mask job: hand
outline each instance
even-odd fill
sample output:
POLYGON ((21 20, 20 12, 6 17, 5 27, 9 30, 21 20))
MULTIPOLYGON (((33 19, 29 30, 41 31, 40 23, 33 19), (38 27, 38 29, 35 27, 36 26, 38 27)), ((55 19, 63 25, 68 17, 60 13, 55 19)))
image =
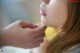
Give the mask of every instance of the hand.
POLYGON ((5 46, 3 45, 8 46, 13 46, 25 48, 31 48, 39 46, 41 42, 42 42, 45 35, 45 27, 43 26, 37 26, 27 22, 21 21, 17 21, 8 26, 3 29, 2 34, 3 34, 2 37, 3 44, 1 45, 5 46))
POLYGON ((45 37, 44 40, 40 45, 40 48, 42 52, 40 53, 45 53, 46 50, 48 46, 48 42, 49 43, 47 39, 45 37))

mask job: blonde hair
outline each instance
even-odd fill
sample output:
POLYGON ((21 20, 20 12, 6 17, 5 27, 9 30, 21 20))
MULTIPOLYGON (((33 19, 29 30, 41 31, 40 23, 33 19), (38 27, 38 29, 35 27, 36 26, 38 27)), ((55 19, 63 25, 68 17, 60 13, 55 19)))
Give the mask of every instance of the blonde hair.
POLYGON ((67 21, 63 27, 62 26, 62 31, 57 35, 54 37, 55 38, 50 41, 45 53, 63 53, 63 51, 65 51, 71 47, 77 44, 80 44, 80 2, 73 2, 75 3, 68 2, 68 17, 67 21))

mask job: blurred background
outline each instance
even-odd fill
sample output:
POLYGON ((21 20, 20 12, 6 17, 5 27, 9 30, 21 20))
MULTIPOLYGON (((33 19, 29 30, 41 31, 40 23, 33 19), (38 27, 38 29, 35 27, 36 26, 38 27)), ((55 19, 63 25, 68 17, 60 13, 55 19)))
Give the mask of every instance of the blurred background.
MULTIPOLYGON (((39 12, 41 0, 1 0, 0 9, 0 28, 2 28, 12 23, 13 22, 17 21, 18 20, 23 20, 28 21, 34 23, 40 23, 40 16, 39 12)), ((23 50, 18 50, 20 51, 13 49, 15 48, 8 47, 4 49, 7 49, 3 52, 5 53, 27 53, 27 50, 26 52, 23 50), (9 51, 10 52, 8 52, 8 51, 9 51)))
POLYGON ((2 25, 0 26, 4 27, 17 20, 23 20, 28 21, 34 23, 39 23, 40 21, 40 16, 39 12, 40 6, 39 8, 41 1, 42 0, 2 0, 1 6, 2 5, 0 9, 2 9, 1 12, 2 10, 1 14, 0 18, 1 16, 0 20, 1 19, 0 21, 2 21, 2 25))

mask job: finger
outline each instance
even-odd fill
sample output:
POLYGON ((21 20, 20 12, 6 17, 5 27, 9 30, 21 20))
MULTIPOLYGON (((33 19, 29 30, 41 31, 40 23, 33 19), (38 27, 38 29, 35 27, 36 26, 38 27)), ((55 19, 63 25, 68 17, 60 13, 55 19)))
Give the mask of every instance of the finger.
POLYGON ((41 25, 43 26, 39 26, 31 30, 35 33, 39 33, 44 32, 46 28, 44 27, 46 26, 41 25))
POLYGON ((45 37, 44 39, 44 43, 47 43, 48 45, 48 41, 45 37))
POLYGON ((46 26, 42 25, 36 25, 39 27, 35 28, 36 32, 38 30, 45 30, 46 28, 46 26))
POLYGON ((39 42, 43 42, 43 37, 39 38, 35 38, 33 42, 34 44, 39 42))
POLYGON ((33 29, 28 28, 24 29, 25 34, 26 33, 29 32, 31 34, 32 32, 33 36, 37 36, 40 34, 41 34, 45 33, 45 29, 44 28, 46 27, 42 26, 39 26, 33 29))
POLYGON ((45 33, 40 33, 42 34, 36 35, 35 34, 34 39, 43 38, 45 37, 45 33))
POLYGON ((42 37, 43 35, 40 37, 39 37, 32 39, 35 40, 31 43, 35 44, 39 42, 41 43, 45 40, 42 39, 45 37, 42 37))
POLYGON ((19 25, 23 28, 35 28, 36 26, 31 23, 24 21, 19 21, 19 25))
POLYGON ((43 38, 44 41, 39 45, 43 45, 48 44, 48 40, 45 38, 43 38))
POLYGON ((48 45, 45 41, 44 42, 40 44, 40 47, 43 49, 45 49, 48 45))
POLYGON ((35 43, 33 43, 33 47, 39 47, 42 42, 43 41, 39 41, 35 43))

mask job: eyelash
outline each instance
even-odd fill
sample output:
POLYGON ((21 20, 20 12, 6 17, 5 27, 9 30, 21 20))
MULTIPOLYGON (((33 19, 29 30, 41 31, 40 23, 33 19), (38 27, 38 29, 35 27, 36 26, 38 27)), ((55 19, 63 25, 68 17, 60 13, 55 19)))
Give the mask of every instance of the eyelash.
POLYGON ((42 0, 45 4, 49 4, 50 0, 42 0))

